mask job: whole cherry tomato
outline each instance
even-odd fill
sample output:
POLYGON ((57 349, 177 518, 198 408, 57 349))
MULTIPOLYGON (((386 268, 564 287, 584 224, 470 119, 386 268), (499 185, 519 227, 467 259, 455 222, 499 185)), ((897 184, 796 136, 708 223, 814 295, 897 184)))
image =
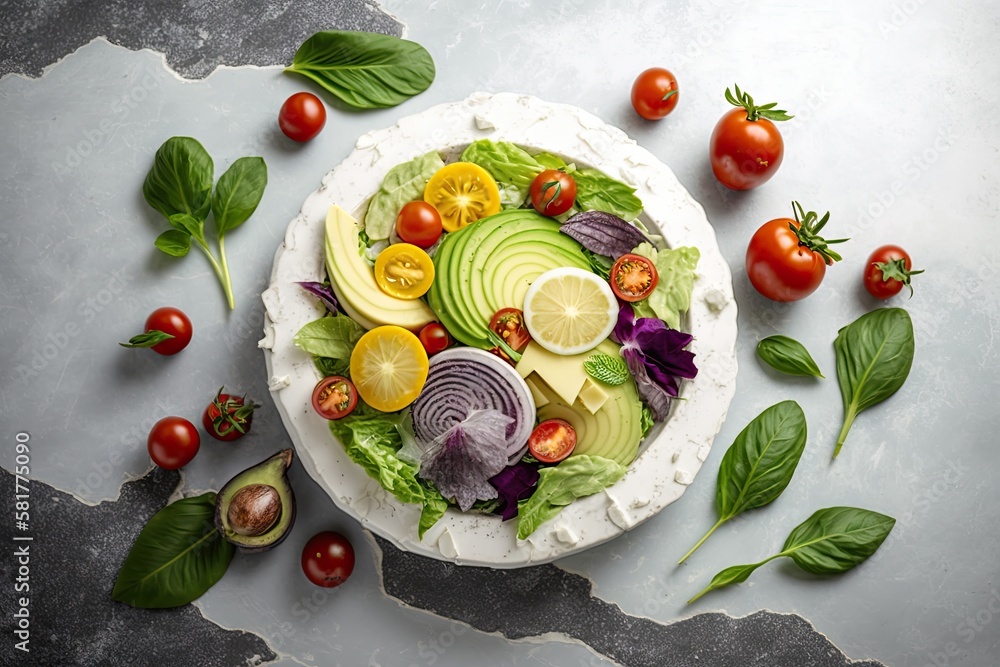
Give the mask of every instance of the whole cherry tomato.
POLYGON ((869 257, 866 264, 863 279, 866 290, 874 297, 878 299, 887 299, 899 293, 904 285, 909 288, 911 298, 913 292, 910 277, 923 272, 923 270, 913 271, 910 255, 902 248, 895 245, 885 245, 876 249, 869 257))
POLYGON ((546 216, 557 216, 569 210, 573 205, 577 192, 577 186, 574 178, 562 170, 550 169, 542 172, 535 178, 530 187, 530 193, 532 204, 537 212, 546 216))
POLYGON ((301 555, 301 566, 307 578, 315 585, 328 588, 338 586, 346 581, 353 571, 355 563, 355 553, 349 540, 341 534, 333 531, 325 531, 314 535, 306 544, 301 555))
POLYGON ((750 241, 746 256, 746 271, 751 282, 758 292, 772 300, 786 302, 799 300, 811 294, 822 282, 827 265, 842 259, 840 255, 828 248, 828 244, 844 242, 848 239, 825 240, 817 235, 829 220, 829 212, 820 220, 815 212, 805 213, 797 202, 793 202, 794 219, 780 218, 769 221, 759 228, 750 241))
POLYGON ((305 142, 314 138, 325 127, 326 117, 326 110, 321 100, 311 93, 301 92, 292 95, 283 104, 279 113, 279 125, 283 133, 291 139, 298 142, 305 142))
POLYGON ((631 102, 636 112, 643 118, 649 120, 659 120, 671 113, 677 105, 679 100, 679 92, 677 80, 670 71, 662 68, 650 68, 641 73, 636 79, 631 90, 631 102))
POLYGON ((736 86, 735 97, 727 87, 725 99, 738 108, 725 113, 716 126, 710 139, 710 160, 715 177, 726 187, 736 190, 747 190, 761 185, 771 178, 781 164, 784 149, 783 140, 779 131, 772 121, 783 121, 792 118, 783 110, 774 109, 775 103, 757 106, 751 97, 736 86))
POLYGON ((444 350, 450 345, 451 341, 450 337, 444 326, 436 322, 431 322, 423 327, 420 331, 418 336, 422 345, 429 356, 433 355, 444 350))
POLYGON ((404 205, 396 218, 396 231, 402 241, 415 245, 423 249, 427 249, 434 245, 442 235, 443 229, 441 217, 436 208, 432 205, 423 201, 413 201, 404 205))
POLYGON ((177 416, 168 416, 158 421, 151 430, 147 440, 147 446, 149 454, 154 463, 162 468, 170 470, 179 468, 190 462, 200 449, 200 436, 195 426, 187 420, 177 416))
POLYGON ((240 438, 250 430, 252 423, 254 411, 259 406, 247 401, 245 396, 239 396, 223 393, 224 388, 220 388, 212 402, 206 408, 203 414, 202 424, 208 434, 219 441, 232 441, 240 438))
POLYGON ((128 343, 118 343, 122 346, 131 348, 144 347, 150 348, 159 354, 167 356, 176 354, 185 348, 189 343, 192 337, 193 331, 190 319, 181 310, 171 307, 162 307, 152 312, 146 320, 144 333, 131 337, 128 343))

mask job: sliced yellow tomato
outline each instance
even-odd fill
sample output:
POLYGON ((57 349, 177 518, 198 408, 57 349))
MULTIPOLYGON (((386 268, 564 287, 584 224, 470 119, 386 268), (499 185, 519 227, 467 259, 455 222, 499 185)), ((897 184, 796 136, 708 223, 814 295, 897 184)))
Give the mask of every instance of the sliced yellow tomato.
POLYGON ((392 325, 375 327, 361 337, 351 354, 350 369, 351 378, 361 399, 374 409, 386 412, 394 412, 402 409, 414 401, 420 393, 426 381, 429 363, 427 355, 417 336, 408 330, 392 325))
POLYGON ((434 279, 435 271, 433 261, 423 249, 409 243, 396 243, 385 248, 377 257, 374 269, 375 280, 381 289, 388 295, 403 299, 417 299, 429 290, 434 279))
POLYGON ((443 226, 446 231, 453 232, 475 221, 499 212, 501 208, 499 189, 493 177, 483 168, 475 164, 467 162, 456 162, 439 169, 428 182, 424 192, 424 201, 435 207, 441 216, 443 226))

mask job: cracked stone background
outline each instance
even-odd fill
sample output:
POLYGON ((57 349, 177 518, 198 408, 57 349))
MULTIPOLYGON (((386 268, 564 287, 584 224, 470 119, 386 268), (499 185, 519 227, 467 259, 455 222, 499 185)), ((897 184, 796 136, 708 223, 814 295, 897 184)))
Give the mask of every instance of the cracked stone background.
MULTIPOLYGON (((34 533, 32 655, 15 654, 6 638, 0 648, 0 664, 357 665, 565 665, 834 666, 1000 664, 1000 606, 996 429, 998 291, 995 259, 1000 195, 996 123, 999 10, 989 2, 836 4, 735 3, 487 0, 482 2, 302 2, 72 3, 16 0, 0 5, 0 124, 0 341, 0 410, 5 428, 0 467, 13 468, 13 434, 30 431, 34 533), (669 164, 708 212, 734 274, 741 326, 739 387, 730 416, 701 475, 684 497, 653 520, 608 544, 550 566, 510 572, 460 568, 400 552, 344 517, 296 464, 290 472, 301 510, 291 537, 274 552, 236 558, 225 578, 194 606, 168 612, 133 610, 109 601, 114 575, 138 528, 181 482, 183 494, 221 487, 232 475, 289 443, 268 395, 260 351, 261 293, 284 228, 325 172, 346 156, 359 134, 476 90, 515 90, 581 106, 619 126, 669 164), (830 344, 837 328, 877 305, 860 290, 861 263, 873 246, 896 241, 907 247, 927 273, 914 279, 918 295, 905 303, 917 324, 917 360, 906 387, 890 401, 860 417, 840 460, 828 463, 841 412, 836 384, 781 379, 760 368, 752 354, 757 338, 779 331, 804 341, 826 371, 834 366, 830 344), (157 145, 175 133, 199 137, 215 158, 218 175, 239 155, 264 154, 272 179, 255 218, 227 239, 238 308, 228 315, 202 257, 174 261, 157 255, 150 244, 163 225, 142 201, 139 186, 157 145), (395 109, 358 114, 331 112, 325 132, 307 146, 291 145, 273 120, 283 98, 309 85, 279 72, 301 41, 318 29, 343 28, 402 34, 429 47, 439 73, 431 90, 395 109), (723 452, 744 424, 766 406, 790 396, 802 402, 810 422, 810 443, 792 485, 776 504, 726 526, 683 568, 672 564, 712 522, 713 481, 723 452), (897 516, 895 532, 873 560, 833 582, 812 577, 775 562, 743 585, 683 606, 721 567, 766 556, 814 508, 848 502, 897 516), (761 222, 786 213, 791 198, 833 214, 831 233, 854 238, 818 293, 798 305, 774 305, 756 296, 741 273, 746 239, 761 222), (775 99, 797 116, 782 128, 788 152, 780 173, 761 190, 736 195, 717 187, 704 160, 707 137, 724 108, 720 92, 735 80, 759 99, 775 99), (264 403, 251 435, 234 446, 207 440, 183 476, 159 472, 122 486, 150 470, 144 442, 152 422, 167 413, 196 418, 221 382, 264 403), (328 593, 311 586, 298 572, 298 555, 307 538, 323 528, 348 533, 360 556, 350 584, 328 593), (118 348, 153 308, 170 303, 191 314, 197 334, 188 351, 169 359, 118 348), (657 63, 681 76, 682 103, 669 120, 646 124, 631 113, 627 92, 637 71, 657 63)), ((11 595, 0 594, 4 638, 10 637, 11 595)), ((0 523, 0 541, 11 544, 10 519, 0 523)), ((0 488, 13 495, 11 476, 4 472, 0 488)), ((5 581, 12 578, 11 560, 1 560, 5 581)))

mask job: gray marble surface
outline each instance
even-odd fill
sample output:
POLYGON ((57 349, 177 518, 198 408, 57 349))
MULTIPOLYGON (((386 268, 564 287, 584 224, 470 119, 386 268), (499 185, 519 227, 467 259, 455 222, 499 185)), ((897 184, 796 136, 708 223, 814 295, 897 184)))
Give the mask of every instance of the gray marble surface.
MULTIPOLYGON (((162 615, 179 628, 124 643, 130 620, 92 634, 74 621, 94 606, 121 619, 127 611, 99 595, 113 584, 113 565, 151 506, 123 490, 122 481, 148 472, 145 434, 166 413, 196 418, 221 383, 263 402, 252 435, 234 445, 208 441, 182 476, 184 494, 218 487, 243 468, 289 443, 268 396, 260 351, 261 293, 285 226, 325 172, 347 155, 357 136, 413 112, 481 90, 512 90, 581 106, 620 127, 671 166, 710 216, 735 277, 741 329, 737 397, 706 466, 683 498, 649 522, 610 543, 531 574, 568 596, 550 613, 580 619, 572 628, 550 617, 521 622, 513 610, 490 619, 491 596, 525 588, 525 579, 446 567, 391 550, 340 513, 296 464, 291 473, 300 505, 298 524, 284 546, 266 554, 236 557, 226 577, 193 607, 215 625, 259 634, 281 665, 654 665, 665 643, 677 665, 841 665, 845 655, 903 667, 1000 664, 1000 604, 996 424, 998 300, 999 139, 996 121, 1000 9, 988 2, 781 3, 612 2, 608 0, 388 2, 385 14, 364 3, 266 5, 188 3, 172 17, 150 5, 37 3, 37 12, 9 2, 0 9, 6 32, 0 39, 0 203, 0 363, 5 439, 0 466, 13 470, 15 433, 29 432, 37 518, 60 514, 57 505, 115 500, 127 509, 91 515, 73 506, 83 525, 107 523, 110 543, 83 548, 58 521, 34 525, 40 578, 70 553, 105 565, 81 569, 93 597, 70 604, 40 584, 34 598, 36 656, 15 654, 4 624, 3 664, 45 664, 41 644, 120 647, 111 662, 63 658, 65 664, 142 664, 142 656, 197 650, 207 626, 189 609, 162 615), (908 383, 896 396, 860 417, 840 459, 828 461, 842 412, 836 383, 781 379, 760 367, 752 351, 759 337, 781 332, 806 342, 823 369, 832 371, 835 330, 878 305, 860 288, 860 273, 869 250, 886 241, 903 244, 923 269, 913 300, 898 299, 915 321, 918 354, 908 383), (332 110, 325 132, 307 146, 291 145, 275 127, 280 101, 309 84, 280 73, 301 37, 330 26, 394 31, 393 14, 435 57, 439 76, 429 91, 397 108, 360 114, 332 110), (264 155, 272 178, 258 213, 227 242, 238 307, 229 314, 209 268, 200 255, 171 261, 151 247, 164 224, 141 200, 140 185, 156 147, 175 133, 198 136, 215 158, 218 173, 242 155, 264 155), (713 521, 714 478, 724 449, 747 422, 765 407, 787 397, 800 401, 810 422, 810 441, 794 481, 779 501, 726 526, 684 567, 672 564, 713 521), (742 585, 684 605, 720 568, 766 556, 812 509, 850 503, 894 515, 898 525, 875 559, 837 580, 816 579, 776 562, 742 585), (742 273, 746 241, 761 222, 787 214, 792 199, 832 214, 831 233, 853 237, 817 294, 798 304, 776 305, 756 295, 742 273), (707 165, 706 140, 725 106, 720 93, 735 81, 761 99, 775 99, 797 116, 782 127, 788 153, 778 175, 760 190, 736 194, 717 186, 707 165), (314 588, 299 574, 298 555, 307 538, 322 528, 345 531, 358 549, 358 566, 349 584, 330 593, 314 588), (138 331, 148 311, 165 303, 183 308, 195 321, 195 342, 175 359, 121 349, 115 343, 138 331), (631 111, 627 92, 636 73, 652 64, 670 67, 681 78, 681 106, 660 124, 641 121, 631 111), (440 594, 454 581, 463 581, 462 601, 440 594), (718 655, 697 652, 715 637, 718 655), (634 641, 607 636, 609 623, 634 641)), ((255 640, 249 642, 213 664, 244 665, 255 640)), ((0 528, 0 540, 11 542, 10 518, 0 528)))

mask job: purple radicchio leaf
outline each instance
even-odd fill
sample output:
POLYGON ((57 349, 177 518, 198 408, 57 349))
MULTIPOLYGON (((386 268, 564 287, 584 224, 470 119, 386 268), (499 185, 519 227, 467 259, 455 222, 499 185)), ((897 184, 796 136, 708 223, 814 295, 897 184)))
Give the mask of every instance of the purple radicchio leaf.
POLYGON ((507 467, 498 474, 490 478, 489 482, 497 489, 500 501, 494 512, 501 515, 504 522, 517 516, 518 508, 518 501, 526 499, 532 495, 540 476, 538 472, 538 465, 521 461, 507 467))
POLYGON ((319 298, 326 307, 333 315, 346 314, 340 305, 329 283, 304 281, 296 283, 319 298))
POLYGON ((693 378, 698 374, 694 361, 694 353, 684 349, 693 339, 691 335, 671 329, 661 320, 656 318, 636 318, 630 304, 623 304, 612 337, 622 345, 621 353, 636 381, 638 392, 650 407, 657 421, 664 419, 669 409, 670 398, 678 396, 679 387, 678 378, 693 378))
POLYGON ((513 420, 498 410, 488 409, 470 413, 468 417, 437 436, 422 456, 420 474, 423 478, 433 482, 445 498, 454 498, 461 510, 466 511, 478 500, 488 500, 499 497, 497 489, 488 480, 503 470, 508 462, 506 434, 507 427, 513 420))
POLYGON ((572 216, 560 227, 560 231, 570 236, 591 252, 616 259, 625 254, 630 253, 637 245, 651 242, 638 228, 615 215, 599 211, 585 211, 572 216))

